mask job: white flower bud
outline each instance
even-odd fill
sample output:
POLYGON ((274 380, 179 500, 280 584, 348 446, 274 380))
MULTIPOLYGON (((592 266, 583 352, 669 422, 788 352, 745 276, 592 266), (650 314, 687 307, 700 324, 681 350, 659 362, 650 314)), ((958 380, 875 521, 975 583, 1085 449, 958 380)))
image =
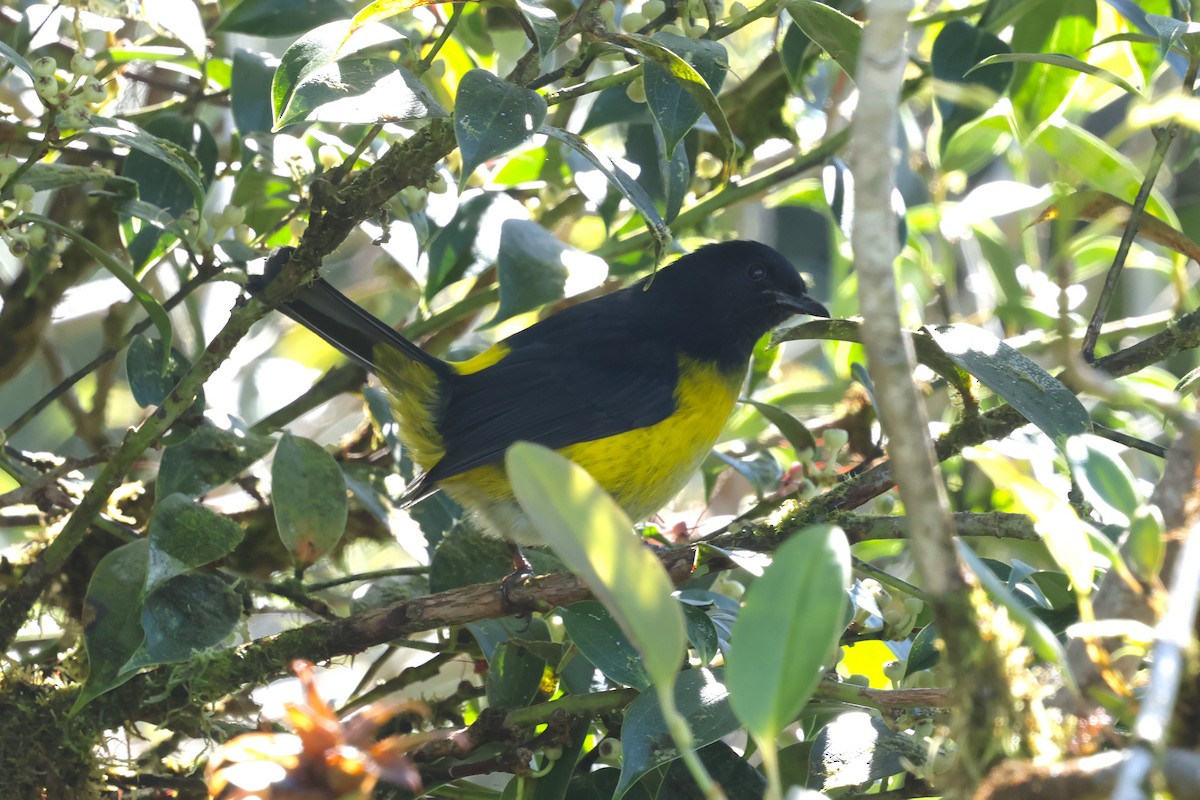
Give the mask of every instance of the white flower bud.
POLYGON ((707 151, 703 151, 698 154, 696 161, 695 172, 698 177, 706 179, 712 179, 716 177, 721 173, 723 166, 723 162, 713 154, 707 151))
POLYGON ((97 104, 107 100, 107 92, 102 83, 97 79, 93 78, 87 81, 81 93, 83 100, 89 104, 97 104))
POLYGON ((42 100, 48 103, 54 103, 58 102, 59 86, 57 79, 52 75, 40 75, 35 77, 34 82, 35 91, 42 100))
POLYGON ((328 144, 324 144, 319 147, 317 158, 323 169, 328 170, 332 169, 342 162, 343 158, 341 153, 336 146, 328 144))
POLYGON ((34 189, 30 184, 18 183, 12 187, 12 192, 14 200, 20 205, 27 205, 31 203, 36 193, 34 189))
POLYGON ((640 12, 649 20, 654 20, 663 14, 666 9, 666 3, 662 0, 647 0, 642 6, 640 12))
POLYGON ((624 32, 631 33, 635 33, 647 24, 647 18, 640 13, 634 12, 625 14, 621 20, 621 28, 624 32))
POLYGON ((8 155, 0 156, 0 184, 17 170, 20 164, 17 158, 8 155))
POLYGON ((246 214, 245 209, 240 206, 234 204, 230 204, 224 208, 221 213, 222 221, 226 227, 235 227, 244 223, 246 214))

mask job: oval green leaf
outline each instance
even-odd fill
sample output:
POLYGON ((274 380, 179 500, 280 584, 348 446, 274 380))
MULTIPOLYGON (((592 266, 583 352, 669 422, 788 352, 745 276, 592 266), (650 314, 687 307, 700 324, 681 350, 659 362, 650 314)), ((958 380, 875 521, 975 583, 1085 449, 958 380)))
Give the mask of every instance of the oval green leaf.
POLYGON ((241 527, 231 519, 211 511, 185 495, 173 493, 155 506, 149 528, 150 552, 144 591, 149 592, 170 579, 191 569, 211 563, 233 551, 242 541, 244 533, 241 527))
POLYGON ((272 467, 272 498, 275 518, 281 539, 299 565, 310 565, 336 545, 344 533, 348 514, 348 501, 345 481, 336 460, 322 447, 315 442, 285 433, 279 442, 272 467))
POLYGON ((133 673, 124 669, 125 664, 141 645, 145 637, 141 622, 141 597, 147 571, 150 544, 146 539, 131 542, 111 551, 100 560, 93 572, 84 600, 84 639, 88 662, 88 678, 71 711, 72 715, 93 699, 127 681, 133 673))
MULTIPOLYGON (((656 689, 648 689, 633 700, 627 708, 621 731, 622 753, 621 779, 615 796, 619 797, 625 790, 650 770, 679 758, 680 753, 665 723, 656 689)), ((730 707, 729 690, 725 687, 725 670, 701 668, 680 673, 674 689, 675 706, 688 723, 694 738, 693 746, 698 749, 722 738, 738 728, 738 719, 730 707)))
POLYGON ((791 0, 787 4, 787 11, 799 30, 825 51, 852 80, 856 77, 858 57, 862 36, 861 24, 825 3, 814 0, 791 0))
POLYGON ((468 72, 460 81, 455 99, 454 118, 455 133, 462 159, 462 170, 459 183, 461 191, 470 175, 483 163, 507 152, 527 141, 538 131, 545 119, 547 111, 546 101, 538 92, 513 84, 485 70, 476 69, 468 72))
POLYGON ((685 651, 685 627, 681 610, 672 596, 673 586, 663 566, 632 532, 632 525, 627 516, 586 471, 557 453, 538 445, 522 442, 509 448, 504 462, 517 499, 545 541, 555 550, 567 566, 587 584, 643 655, 645 671, 655 686, 670 692, 685 651))
POLYGON ((743 609, 733 629, 731 651, 727 660, 727 676, 734 710, 757 741, 769 741, 799 713, 818 685, 821 667, 832 652, 843 629, 850 576, 850 550, 844 532, 836 526, 818 524, 796 533, 777 550, 772 563, 749 588, 743 609))
POLYGON ((561 611, 565 629, 571 640, 583 656, 613 682, 639 689, 645 689, 650 683, 641 661, 640 655, 610 613, 598 601, 588 600, 575 603, 561 611))

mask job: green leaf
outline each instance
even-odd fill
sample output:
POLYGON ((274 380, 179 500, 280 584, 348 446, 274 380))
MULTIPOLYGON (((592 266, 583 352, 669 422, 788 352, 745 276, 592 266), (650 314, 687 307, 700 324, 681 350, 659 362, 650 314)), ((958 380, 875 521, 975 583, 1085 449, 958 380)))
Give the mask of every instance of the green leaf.
POLYGON ((639 653, 626 636, 617 622, 598 601, 588 600, 577 602, 562 610, 562 617, 565 629, 572 641, 582 654, 612 682, 644 690, 651 682, 643 667, 639 653))
POLYGON ((655 686, 670 692, 685 651, 685 628, 681 609, 671 596, 673 586, 662 565, 632 532, 632 524, 617 504, 597 484, 585 470, 547 448, 524 442, 510 446, 504 462, 517 499, 543 538, 575 574, 581 578, 606 607, 644 657, 644 669, 655 686))
POLYGON ((816 453, 816 445, 815 438, 803 423, 786 411, 774 405, 749 399, 741 399, 742 402, 755 408, 765 418, 776 427, 797 453, 808 450, 816 453))
MULTIPOLYGON (((122 176, 137 183, 140 200, 161 209, 177 220, 188 209, 201 209, 185 179, 174 173, 163 171, 161 160, 138 150, 129 154, 122 167, 122 176)), ((210 185, 214 175, 218 153, 217 143, 206 125, 175 113, 157 115, 145 125, 145 132, 173 145, 194 158, 200 169, 200 180, 205 188, 210 185)), ((143 226, 135 233, 127 218, 123 223, 123 231, 131 259, 138 274, 145 265, 162 253, 165 248, 161 243, 163 228, 157 225, 143 226)))
POLYGON ((701 666, 708 666, 715 657, 719 651, 720 643, 716 625, 713 620, 704 610, 697 606, 684 603, 682 609, 684 613, 687 636, 690 645, 696 650, 697 659, 701 666))
MULTIPOLYGON (((621 730, 622 755, 621 778, 615 797, 619 797, 625 790, 650 770, 679 758, 680 754, 666 727, 656 689, 646 689, 627 706, 621 730)), ((684 671, 680 674, 674 689, 675 705, 687 721, 694 737, 694 747, 699 748, 721 739, 738 728, 738 719, 730 708, 729 690, 725 686, 725 670, 702 668, 684 671)))
POLYGON ((84 600, 84 639, 88 660, 88 677, 71 711, 73 715, 94 698, 126 682, 134 673, 123 669, 125 664, 141 645, 145 636, 141 623, 141 594, 147 572, 150 542, 140 538, 107 553, 95 567, 84 600))
MULTIPOLYGON (((767 782, 760 772, 725 742, 717 741, 697 750, 697 755, 715 783, 720 786, 726 800, 762 800, 765 794, 767 782)), ((703 795, 684 763, 678 760, 671 763, 663 779, 662 790, 657 800, 692 800, 703 795)), ((788 800, 805 800, 789 790, 788 800)))
POLYGON ((538 51, 539 63, 543 62, 555 48, 559 36, 560 24, 554 12, 536 0, 501 0, 502 5, 511 5, 520 15, 528 26, 532 40, 538 51))
POLYGON ((967 74, 993 64, 1027 62, 1038 63, 1070 69, 1077 72, 1097 77, 1123 89, 1133 95, 1140 97, 1140 92, 1121 77, 1105 69, 1089 64, 1074 57, 1060 54, 1024 53, 997 54, 985 58, 969 70, 967 74))
POLYGON ((151 134, 128 121, 93 116, 90 133, 121 143, 167 166, 184 181, 191 193, 196 208, 203 206, 206 182, 202 176, 201 164, 191 152, 175 143, 151 134))
POLYGON ((310 31, 322 25, 345 19, 351 12, 350 6, 338 0, 243 0, 220 20, 215 29, 220 31, 266 37, 289 37, 310 31))
POLYGON ((271 103, 272 85, 276 67, 276 59, 239 46, 234 53, 232 61, 232 84, 230 88, 230 106, 235 126, 243 138, 256 133, 268 133, 272 130, 274 119, 271 103))
MULTIPOLYGON (((687 77, 678 77, 656 61, 646 61, 644 68, 644 80, 647 105, 664 139, 663 153, 673 153, 680 142, 702 116, 704 110, 685 88, 687 77)), ((726 50, 719 42, 701 39, 693 39, 669 33, 660 32, 651 37, 653 41, 670 50, 693 68, 711 94, 715 96, 720 91, 728 69, 728 58, 726 50)))
POLYGON ((1068 668, 1066 653, 1059 641, 1045 624, 1032 613, 1028 607, 1009 592, 1004 582, 998 578, 963 540, 955 540, 960 557, 975 574, 991 599, 1004 607, 1013 619, 1024 628, 1026 638, 1037 655, 1052 665, 1059 667, 1065 683, 1074 686, 1074 679, 1068 668))
POLYGON ((936 645, 938 634, 935 624, 931 623, 924 626, 913 640, 905 666, 905 677, 916 672, 932 668, 940 661, 940 652, 936 645))
POLYGON ((195 568, 206 565, 229 554, 241 543, 244 533, 240 525, 228 518, 206 508, 185 495, 174 493, 155 505, 149 528, 150 553, 144 590, 149 592, 176 576, 195 568))
MULTIPOLYGON (((728 180, 732 161, 739 149, 728 121, 715 95, 715 91, 697 69, 666 46, 655 39, 635 34, 622 34, 613 36, 612 41, 640 54, 645 60, 646 67, 657 67, 672 80, 692 99, 713 125, 724 149, 725 161, 721 181, 728 180)), ((668 146, 664 153, 673 153, 678 139, 672 140, 671 135, 683 136, 688 130, 679 131, 680 126, 689 118, 692 110, 690 105, 681 105, 680 95, 666 92, 664 84, 656 79, 647 79, 647 102, 668 146), (660 105, 652 104, 649 92, 651 84, 662 88, 657 97, 660 105)), ((724 48, 720 46, 720 57, 716 50, 693 47, 692 57, 716 70, 724 55, 724 48)), ((676 44, 679 38, 669 34, 660 34, 676 44)))
POLYGON ((445 116, 444 112, 418 78, 406 69, 386 59, 367 58, 338 61, 307 74, 297 86, 275 126, 276 131, 294 122, 309 121, 349 124, 367 124, 413 120, 445 116))
POLYGON ((852 711, 841 715, 824 727, 814 740, 809 762, 810 784, 825 791, 842 790, 861 785, 867 785, 890 776, 905 773, 907 764, 920 766, 929 758, 928 746, 915 738, 894 732, 879 717, 860 711, 852 711))
POLYGON ((1124 462, 1090 442, 1087 437, 1073 437, 1067 440, 1064 451, 1073 475, 1088 502, 1094 507, 1102 521, 1126 528, 1134 516, 1143 505, 1143 499, 1137 489, 1136 480, 1124 462))
MULTIPOLYGON (((1014 24, 1010 44, 1015 52, 1028 54, 1055 54, 1082 59, 1095 39, 1097 10, 1095 0, 1062 0, 1058 3, 1037 3, 1014 24)), ((1016 107, 1025 110, 1025 119, 1039 121, 1050 117, 1066 98, 1079 75, 1048 64, 1017 63, 1009 95, 1016 107)))
POLYGON ((1007 64, 999 64, 981 69, 968 81, 967 76, 985 57, 1011 53, 1011 48, 997 37, 962 20, 952 20, 945 25, 934 42, 931 57, 931 65, 934 78, 958 90, 954 97, 940 96, 936 102, 942 125, 939 149, 944 150, 954 133, 965 124, 978 117, 994 104, 996 97, 1003 93, 1012 79, 1013 67, 1007 64))
POLYGON ((294 95, 311 76, 318 76, 314 85, 318 88, 338 73, 331 69, 339 57, 346 57, 362 49, 394 41, 400 37, 399 32, 379 24, 369 25, 357 31, 347 40, 347 33, 350 27, 349 21, 341 20, 323 25, 311 31, 288 47, 275 71, 271 91, 273 115, 278 129, 286 115, 291 118, 300 118, 288 112, 294 95))
POLYGON ((425 296, 428 301, 452 283, 462 278, 466 271, 475 261, 474 247, 483 216, 497 196, 495 192, 481 192, 468 198, 461 198, 454 216, 448 224, 437 228, 426 249, 428 260, 428 276, 425 288, 425 296))
POLYGON ((178 492, 195 497, 229 481, 269 452, 273 444, 271 439, 249 433, 232 425, 221 428, 206 420, 193 434, 180 443, 165 450, 160 464, 155 496, 161 499, 178 492))
POLYGON ((0 40, 0 57, 6 60, 14 67, 24 72, 31 80, 35 77, 32 67, 26 59, 10 46, 4 42, 0 40))
POLYGON ((465 74, 460 81, 455 100, 454 117, 455 133, 462 160, 462 168, 459 184, 460 192, 465 186, 468 178, 482 164, 515 148, 528 140, 538 131, 545 119, 547 111, 545 99, 537 92, 511 83, 485 70, 475 69, 465 74))
POLYGON ((275 517, 281 539, 299 565, 310 565, 336 545, 344 533, 348 514, 348 500, 345 482, 337 462, 323 447, 312 441, 285 433, 279 442, 272 467, 272 498, 275 517))
POLYGON ((546 304, 599 286, 607 276, 609 265, 602 259, 582 252, 562 243, 537 223, 511 218, 502 223, 497 260, 499 291, 499 304, 495 315, 486 325, 492 325, 516 315, 537 309, 546 304))
POLYGON ((32 165, 20 178, 20 182, 31 186, 37 191, 57 189, 95 181, 106 183, 118 178, 110 169, 97 165, 76 165, 61 163, 50 163, 40 162, 32 165))
POLYGON ((152 3, 140 3, 141 12, 140 19, 151 24, 156 30, 169 32, 176 40, 180 42, 198 59, 204 59, 207 54, 207 37, 203 21, 197 4, 191 0, 156 0, 152 3))
POLYGON ((124 669, 132 670, 156 664, 185 662, 196 653, 221 644, 233 631, 241 617, 242 605, 240 596, 219 576, 208 574, 182 574, 170 579, 146 596, 142 606, 141 622, 146 638, 141 648, 133 656, 124 669))
POLYGON ((961 368, 975 377, 985 386, 1009 403, 1028 420, 1049 436, 1060 448, 1064 447, 1068 438, 1091 431, 1091 421, 1087 411, 1070 390, 1030 359, 987 332, 974 326, 960 323, 925 329, 943 351, 961 368))
MULTIPOLYGON (((174 347, 165 352, 161 339, 138 335, 132 340, 126 354, 126 370, 131 393, 138 405, 144 408, 154 405, 161 405, 181 378, 191 367, 191 363, 174 347)), ((204 395, 202 389, 197 395, 194 407, 201 409, 204 405, 204 395)))
POLYGON ((799 29, 831 57, 852 80, 856 77, 858 57, 862 36, 861 24, 819 0, 790 0, 786 5, 788 13, 799 29))
POLYGON ((131 292, 153 322, 162 340, 169 343, 173 337, 173 332, 169 316, 160 303, 142 286, 128 266, 118 260, 106 250, 87 239, 78 231, 37 214, 23 214, 12 223, 17 225, 27 222, 34 222, 72 240, 126 286, 131 292))
POLYGON ((672 238, 670 230, 659 214, 653 201, 639 184, 622 169, 605 156, 594 150, 590 144, 580 136, 558 128, 543 126, 539 132, 558 140, 576 150, 605 175, 608 179, 634 207, 643 218, 654 241, 655 262, 661 259, 662 253, 666 245, 672 238))
POLYGON ((742 611, 733 629, 731 651, 727 660, 727 675, 734 710, 757 742, 771 741, 800 711, 818 686, 822 667, 832 654, 845 623, 844 619, 850 575, 850 551, 844 532, 834 525, 816 525, 797 532, 776 551, 772 563, 749 588, 742 611))
POLYGON ((511 641, 507 641, 498 645, 491 656, 485 685, 488 705, 493 708, 514 709, 526 707, 538 693, 547 661, 527 647, 511 641))

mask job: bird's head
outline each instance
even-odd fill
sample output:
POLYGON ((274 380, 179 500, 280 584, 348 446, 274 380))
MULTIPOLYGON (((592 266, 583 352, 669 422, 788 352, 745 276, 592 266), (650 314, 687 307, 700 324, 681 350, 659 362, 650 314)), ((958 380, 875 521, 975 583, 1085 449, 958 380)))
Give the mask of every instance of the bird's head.
POLYGON ((755 342, 765 333, 796 313, 829 318, 829 313, 822 304, 808 296, 806 284, 795 268, 778 252, 769 246, 749 241, 729 241, 706 246, 677 260, 642 283, 646 300, 652 303, 660 325, 675 326, 684 349, 699 349, 698 355, 746 363, 755 342))

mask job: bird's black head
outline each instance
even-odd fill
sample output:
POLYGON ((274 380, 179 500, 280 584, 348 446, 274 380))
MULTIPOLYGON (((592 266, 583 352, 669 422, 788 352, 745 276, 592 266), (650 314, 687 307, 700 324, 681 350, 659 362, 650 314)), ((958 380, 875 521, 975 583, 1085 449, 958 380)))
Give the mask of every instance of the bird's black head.
POLYGON ((744 368, 756 341, 771 328, 798 313, 828 318, 829 313, 821 304, 807 295, 807 287, 797 271, 783 256, 771 247, 752 241, 730 241, 706 246, 677 260, 633 289, 642 293, 657 320, 657 326, 675 331, 680 348, 697 357, 714 359, 729 367, 744 368))

